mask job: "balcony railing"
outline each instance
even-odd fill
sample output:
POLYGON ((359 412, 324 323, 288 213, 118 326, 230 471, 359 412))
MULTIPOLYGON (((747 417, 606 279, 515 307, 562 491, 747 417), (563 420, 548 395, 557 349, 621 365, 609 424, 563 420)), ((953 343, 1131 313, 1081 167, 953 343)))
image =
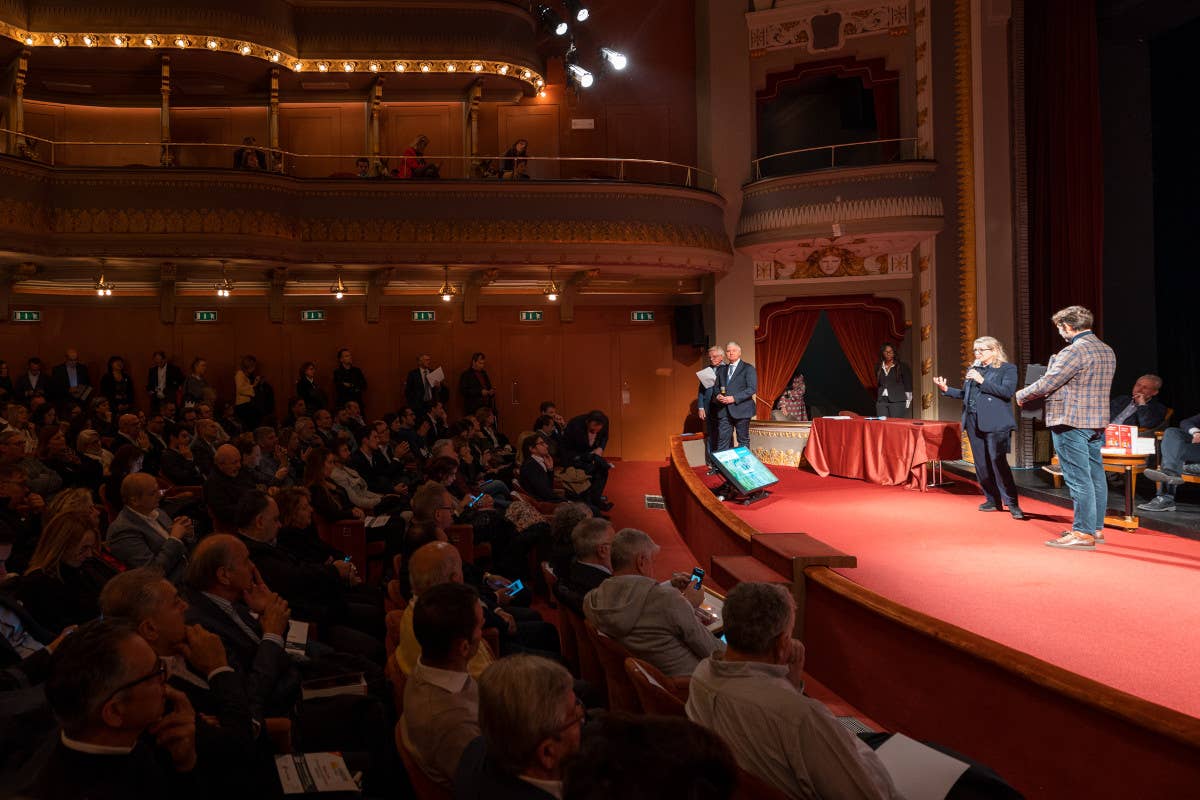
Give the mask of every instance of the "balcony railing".
MULTIPOLYGON (((261 172, 310 179, 349 179, 360 178, 384 180, 401 177, 405 154, 300 153, 257 145, 186 142, 113 142, 53 140, 0 128, 0 136, 13 144, 9 154, 60 168, 155 168, 224 169, 261 172), (360 174, 359 161, 366 159, 366 175, 360 174)), ((716 192, 716 176, 693 165, 654 159, 602 157, 568 157, 524 156, 516 160, 525 162, 524 170, 502 170, 510 156, 422 155, 424 163, 440 165, 439 180, 454 180, 623 181, 684 187, 716 192)))
POLYGON ((883 139, 809 147, 769 155, 752 160, 753 180, 786 175, 791 175, 823 169, 856 166, 868 166, 899 161, 918 160, 916 144, 916 137, 883 139))

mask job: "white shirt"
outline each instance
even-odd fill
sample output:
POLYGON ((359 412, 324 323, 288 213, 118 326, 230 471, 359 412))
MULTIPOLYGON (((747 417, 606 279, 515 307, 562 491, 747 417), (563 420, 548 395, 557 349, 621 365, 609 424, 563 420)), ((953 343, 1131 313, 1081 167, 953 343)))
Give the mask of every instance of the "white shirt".
POLYGON ((131 513, 135 514, 143 519, 158 533, 165 539, 170 538, 170 533, 158 520, 156 514, 147 515, 138 511, 131 506, 127 506, 131 513))
POLYGON ((462 691, 470 677, 469 673, 453 671, 430 667, 418 659, 425 680, 430 683, 452 694, 457 694, 462 691))
POLYGON ((519 779, 546 792, 559 800, 561 800, 563 791, 563 782, 560 780, 550 780, 538 779, 524 775, 517 775, 519 779))
POLYGON ((156 368, 157 372, 156 387, 156 395, 162 399, 165 389, 166 375, 168 366, 164 365, 156 368))
POLYGON ((726 382, 728 383, 732 377, 734 373, 735 369, 740 363, 740 359, 733 362, 728 363, 727 369, 726 382))
POLYGON ((64 746, 75 751, 92 754, 107 755, 128 755, 132 750, 133 746, 107 746, 72 740, 64 731, 61 735, 61 741, 64 746))

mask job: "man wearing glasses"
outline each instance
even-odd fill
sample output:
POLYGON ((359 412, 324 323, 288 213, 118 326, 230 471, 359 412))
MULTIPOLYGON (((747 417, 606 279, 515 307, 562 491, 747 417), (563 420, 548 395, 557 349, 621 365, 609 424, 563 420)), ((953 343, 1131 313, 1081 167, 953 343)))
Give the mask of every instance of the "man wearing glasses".
POLYGON ((21 795, 36 798, 92 797, 101 800, 131 797, 194 797, 201 789, 191 775, 196 767, 195 712, 184 694, 166 685, 167 666, 127 623, 99 619, 85 625, 63 642, 52 658, 52 673, 46 685, 47 699, 62 727, 61 739, 49 759, 21 795))
POLYGON ((31 492, 24 468, 14 465, 2 465, 0 469, 0 568, 0 576, 5 572, 16 574, 24 571, 36 546, 41 528, 40 516, 45 504, 41 496, 31 492))

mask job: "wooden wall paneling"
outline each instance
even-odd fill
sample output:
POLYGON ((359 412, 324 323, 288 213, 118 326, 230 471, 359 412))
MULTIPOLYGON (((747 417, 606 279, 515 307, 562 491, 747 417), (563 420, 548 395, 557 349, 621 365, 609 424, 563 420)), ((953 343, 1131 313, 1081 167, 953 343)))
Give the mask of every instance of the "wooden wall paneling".
POLYGON ((615 376, 619 374, 619 354, 613 344, 614 333, 602 330, 586 330, 564 329, 562 338, 563 363, 561 396, 555 397, 560 413, 567 418, 598 408, 610 416, 610 439, 607 453, 615 458, 623 456, 619 434, 621 428, 619 381, 615 376))
MULTIPOLYGON (((605 110, 608 156, 663 160, 671 160, 669 107, 665 105, 607 105, 605 110)), ((682 179, 682 175, 673 176, 667 167, 625 164, 625 178, 630 179, 665 182, 672 179, 682 179)))
POLYGON ((159 144, 154 144, 160 140, 160 108, 108 108, 73 105, 63 105, 62 127, 57 131, 57 136, 63 141, 90 142, 148 142, 152 144, 141 146, 101 147, 82 145, 71 145, 55 148, 55 163, 61 165, 114 167, 132 165, 159 166, 159 144))
MULTIPOLYGON (((395 387, 395 404, 397 408, 405 402, 404 386, 408 373, 417 366, 416 361, 419 355, 427 353, 431 356, 433 368, 441 367, 445 375, 445 385, 453 395, 457 393, 457 378, 461 369, 453 358, 453 337, 454 327, 449 319, 442 320, 443 312, 436 323, 411 323, 411 316, 407 325, 400 321, 393 327, 393 339, 396 343, 393 352, 393 383, 395 387)), ((411 310, 404 308, 404 314, 411 315, 411 310)))
MULTIPOLYGON (((65 128, 66 106, 36 101, 25 100, 23 113, 26 132, 33 136, 51 140, 63 139, 62 132, 65 128)), ((60 164, 60 149, 56 147, 52 153, 51 146, 43 142, 37 142, 37 151, 39 158, 45 163, 60 164)))
MULTIPOLYGON (((231 109, 217 108, 189 108, 171 110, 171 139, 176 142, 204 144, 234 144, 233 123, 231 109)), ((230 168, 234 166, 234 148, 216 147, 191 147, 179 145, 172 148, 177 166, 184 168, 230 168)))
POLYGON ((336 173, 353 173, 355 158, 365 152, 364 141, 366 127, 364 103, 342 103, 316 105, 308 104, 280 104, 280 148, 298 155, 287 164, 288 173, 302 177, 327 177, 336 173), (340 154, 335 158, 314 158, 308 156, 340 154))
MULTIPOLYGON (((556 104, 540 105, 511 105, 498 107, 498 154, 503 154, 517 139, 526 138, 529 143, 528 151, 532 156, 555 157, 559 156, 559 110, 556 104)), ((561 177, 562 171, 558 162, 548 162, 530 161, 529 175, 536 179, 552 179, 561 177)))
POLYGON ((459 178, 467 176, 467 166, 462 158, 445 158, 463 156, 464 128, 464 116, 463 103, 448 102, 444 103, 383 103, 380 125, 380 139, 381 155, 389 156, 389 166, 394 169, 399 167, 400 157, 418 135, 423 134, 430 140, 426 152, 428 162, 441 164, 441 176, 449 178, 459 178))

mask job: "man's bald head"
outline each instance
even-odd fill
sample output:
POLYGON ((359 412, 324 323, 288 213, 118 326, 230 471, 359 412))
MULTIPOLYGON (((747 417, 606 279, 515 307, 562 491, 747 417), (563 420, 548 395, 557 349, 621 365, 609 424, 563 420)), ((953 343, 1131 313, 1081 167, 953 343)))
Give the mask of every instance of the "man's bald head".
POLYGON ((159 496, 157 481, 154 476, 143 473, 131 473, 122 480, 120 490, 122 503, 143 514, 151 513, 158 506, 159 496))
POLYGON ((122 414, 118 419, 118 430, 123 434, 130 436, 136 436, 140 424, 137 416, 133 414, 122 414))
POLYGON ((434 586, 445 583, 463 583, 461 558, 456 547, 446 542, 432 542, 416 549, 409 563, 409 575, 413 593, 418 595, 434 586))
POLYGON ((216 450, 214 458, 214 464, 219 471, 231 477, 236 476, 241 467, 242 459, 240 452, 237 447, 231 444, 226 444, 221 446, 216 450))
POLYGON ((187 585, 194 589, 201 591, 209 590, 219 583, 221 570, 231 570, 238 561, 246 555, 248 549, 237 537, 226 534, 214 534, 205 538, 197 545, 190 558, 185 578, 187 585))

